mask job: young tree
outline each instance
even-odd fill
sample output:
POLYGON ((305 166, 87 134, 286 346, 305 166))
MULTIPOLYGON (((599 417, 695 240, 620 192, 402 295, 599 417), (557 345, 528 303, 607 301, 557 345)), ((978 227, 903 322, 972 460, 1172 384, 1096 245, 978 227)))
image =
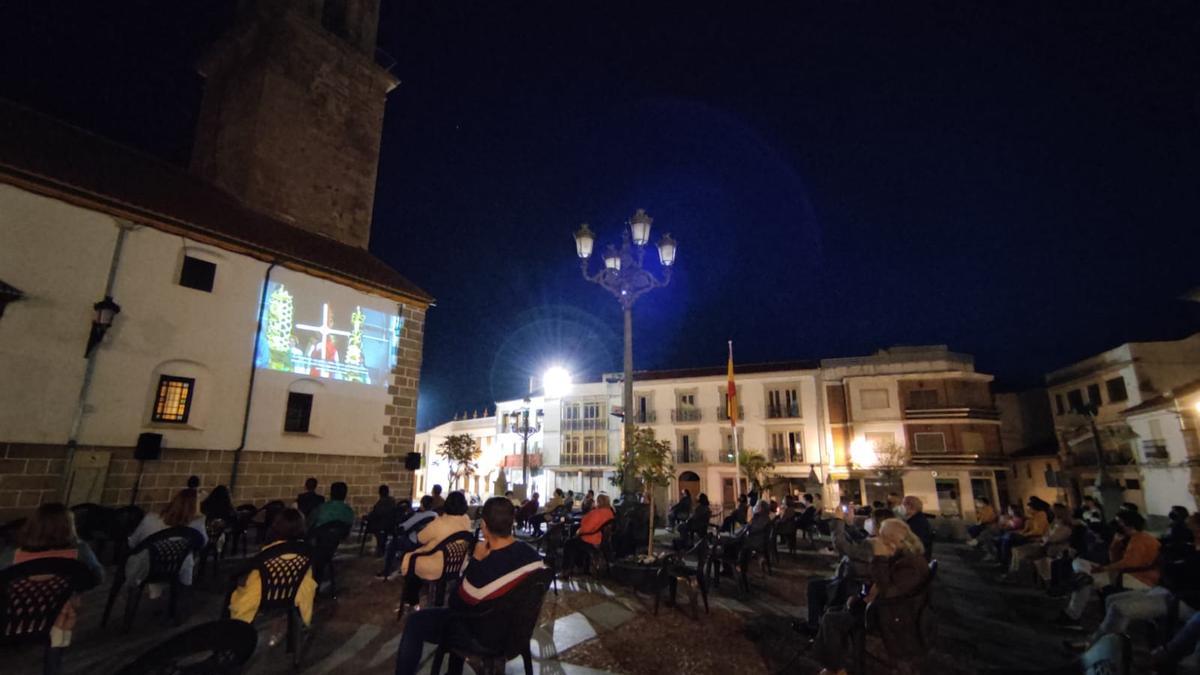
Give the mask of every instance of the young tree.
POLYGON ((889 442, 876 447, 875 451, 876 461, 874 469, 879 477, 889 481, 898 481, 902 479, 909 457, 909 452, 906 446, 893 442, 889 442))
POLYGON ((742 473, 751 487, 761 495, 765 489, 769 488, 774 482, 774 474, 775 464, 767 459, 763 453, 755 450, 741 450, 739 457, 739 461, 742 473))
POLYGON ((458 434, 449 436, 438 447, 438 455, 446 460, 449 466, 449 486, 451 490, 455 489, 459 477, 465 478, 473 474, 477 468, 476 461, 481 453, 474 438, 469 434, 458 434))
POLYGON ((635 429, 631 451, 629 457, 628 469, 642 484, 649 501, 649 530, 648 555, 653 554, 654 522, 653 488, 669 485, 673 473, 672 452, 669 442, 656 440, 653 429, 646 427, 640 427, 635 429))

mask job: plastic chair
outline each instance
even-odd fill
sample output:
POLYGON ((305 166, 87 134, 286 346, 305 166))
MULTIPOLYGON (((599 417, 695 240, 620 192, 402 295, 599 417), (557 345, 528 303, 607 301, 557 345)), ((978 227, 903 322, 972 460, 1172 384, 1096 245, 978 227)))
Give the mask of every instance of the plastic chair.
POLYGON ((249 624, 240 621, 225 619, 199 625, 172 636, 149 650, 120 670, 117 675, 235 675, 242 672, 243 667, 253 654, 257 645, 257 631, 249 624))
POLYGON ((453 659, 461 659, 471 664, 473 670, 481 675, 503 674, 507 661, 518 656, 522 658, 525 675, 532 675, 533 671, 530 643, 553 573, 549 570, 541 570, 530 574, 514 588, 482 612, 465 612, 455 617, 454 624, 456 628, 438 645, 431 671, 432 675, 439 675, 444 656, 449 653, 453 659))
POLYGON ((340 543, 350 535, 350 525, 340 521, 330 521, 310 530, 306 536, 306 540, 312 550, 314 575, 318 582, 330 581, 331 586, 331 593, 335 598, 337 594, 334 560, 340 543))
MULTIPOLYGON (((672 579, 670 585, 670 599, 674 605, 676 598, 677 587, 679 581, 689 582, 692 578, 696 579, 697 585, 704 604, 705 613, 709 614, 708 595, 708 588, 705 571, 709 561, 711 547, 708 537, 701 537, 697 543, 688 551, 682 554, 671 568, 672 579), (695 557, 695 565, 691 564, 687 558, 695 557)), ((692 594, 692 601, 694 618, 698 618, 694 594, 692 594)), ((659 602, 656 597, 656 607, 659 602)))
POLYGON ((80 539, 89 543, 96 554, 98 559, 102 556, 104 548, 111 539, 111 523, 113 515, 113 509, 93 503, 82 503, 70 507, 74 520, 76 532, 80 539))
POLYGON ((229 538, 230 552, 236 555, 239 543, 241 544, 242 556, 246 555, 246 534, 251 528, 255 526, 254 521, 259 509, 252 504, 246 503, 235 508, 236 518, 232 526, 232 533, 229 538))
POLYGON ((177 612, 178 597, 181 593, 183 584, 179 582, 179 573, 188 556, 197 552, 205 545, 202 535, 191 527, 183 526, 165 529, 149 536, 130 552, 127 558, 118 562, 112 585, 102 618, 101 626, 106 624, 117 596, 126 582, 125 564, 129 557, 146 552, 149 556, 149 574, 138 585, 127 590, 123 627, 123 631, 129 632, 145 586, 149 583, 166 583, 170 585, 169 614, 172 619, 178 621, 177 612))
POLYGON ((144 517, 144 511, 139 507, 130 505, 116 509, 111 513, 110 529, 108 537, 114 544, 112 559, 114 563, 122 561, 126 558, 128 551, 128 538, 136 529, 144 517))
POLYGON ((386 550, 388 538, 392 535, 399 521, 395 518, 398 509, 387 515, 371 518, 369 514, 361 519, 359 556, 364 555, 367 539, 372 536, 377 537, 377 544, 382 550, 386 550))
MULTIPOLYGON (((458 579, 474 546, 476 539, 474 532, 463 531, 454 533, 444 539, 432 549, 426 552, 409 554, 409 567, 405 579, 405 588, 410 584, 422 584, 426 582, 416 574, 417 559, 441 553, 443 557, 442 573, 437 580, 428 582, 434 584, 434 606, 444 606, 446 590, 449 583, 458 579)), ((397 611, 397 621, 402 617, 405 605, 402 601, 397 611)))
POLYGON ((50 630, 59 614, 73 594, 92 587, 97 583, 93 573, 80 561, 64 558, 43 558, 14 565, 0 572, 0 646, 44 640, 43 673, 53 675, 60 670, 62 650, 50 647, 50 630))
POLYGON ((240 580, 252 571, 258 571, 261 591, 260 601, 255 619, 271 614, 284 613, 287 618, 287 652, 292 655, 294 667, 300 665, 300 632, 302 620, 295 601, 301 585, 313 564, 314 554, 312 548, 304 542, 295 541, 277 544, 261 551, 239 572, 233 575, 222 611, 222 616, 227 618, 229 611, 229 602, 240 580))
POLYGON ((254 523, 257 530, 257 542, 260 546, 265 543, 266 535, 270 528, 276 516, 288 507, 282 500, 274 500, 265 504, 259 511, 262 516, 261 520, 254 523))
POLYGON ((207 542, 197 555, 196 568, 196 579, 202 579, 206 570, 208 558, 213 557, 213 575, 216 576, 219 572, 225 542, 226 532, 231 529, 230 523, 225 518, 217 517, 208 517, 205 524, 207 537, 207 542))

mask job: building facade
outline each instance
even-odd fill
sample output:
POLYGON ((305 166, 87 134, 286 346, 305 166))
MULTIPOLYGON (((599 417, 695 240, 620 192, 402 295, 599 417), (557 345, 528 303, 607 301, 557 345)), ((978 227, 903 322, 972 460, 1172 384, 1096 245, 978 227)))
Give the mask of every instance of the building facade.
MULTIPOLYGON (((883 350, 871 356, 820 361, 738 365, 738 448, 763 455, 772 465, 771 494, 814 492, 834 504, 844 495, 859 503, 885 499, 888 492, 921 496, 929 511, 952 515, 974 515, 974 496, 997 497, 997 473, 1004 470, 998 415, 990 390, 991 376, 975 372, 972 359, 939 346, 883 350), (908 456, 881 480, 880 450, 889 446, 908 449, 908 456)), ((539 467, 530 482, 543 495, 552 488, 613 491, 612 478, 622 445, 620 374, 609 374, 599 382, 577 384, 559 400, 541 396, 498 403, 493 423, 499 448, 494 465, 481 463, 480 472, 505 469, 509 485, 520 483, 520 411, 528 407, 535 432, 530 438, 531 465, 539 467)), ((706 493, 712 502, 727 508, 747 486, 736 474, 733 433, 726 406, 727 369, 722 367, 636 372, 632 415, 636 424, 653 429, 657 438, 671 443, 675 478, 666 493, 673 497, 682 489, 706 493)), ((432 442, 422 450, 429 465, 432 442)))
MULTIPOLYGON (((325 165, 321 180, 336 189, 346 179, 342 208, 358 224, 347 230, 336 217, 298 227, 288 208, 303 208, 310 185, 287 174, 254 170, 278 199, 268 200, 257 192, 234 190, 217 176, 237 162, 193 174, 14 105, 0 105, 0 273, 5 290, 0 321, 0 450, 0 520, 20 515, 48 500, 159 507, 194 474, 207 486, 230 484, 239 503, 293 498, 307 476, 348 482, 352 501, 367 506, 380 482, 409 491, 403 457, 412 447, 425 314, 433 298, 366 251, 361 212, 369 213, 374 190, 361 190, 359 173, 325 165), (106 333, 93 328, 94 305, 107 297, 120 308, 106 333)), ((375 71, 376 81, 392 79, 372 59, 310 12, 310 6, 249 2, 234 31, 236 38, 216 46, 230 71, 254 70, 260 41, 283 30, 294 52, 337 49, 342 58, 321 66, 325 84, 351 103, 362 94, 338 70, 375 71)), ((275 142, 255 144, 255 162, 285 164, 303 140, 295 119, 338 114, 363 142, 378 144, 382 120, 349 106, 315 111, 323 100, 286 96, 287 87, 234 91, 210 82, 205 109, 241 106, 275 142)), ((221 156, 230 148, 211 146, 236 120, 207 120, 197 138, 196 157, 221 156)), ((318 77, 303 70, 318 64, 302 60, 289 64, 289 77, 318 77)), ((338 4, 361 9, 370 3, 338 4)))
POLYGON ((1200 491, 1200 381, 1195 381, 1160 394, 1126 410, 1122 415, 1138 439, 1140 467, 1145 486, 1146 510, 1152 514, 1166 514, 1175 505, 1183 506, 1191 512, 1198 508, 1200 491))
POLYGON ((1199 333, 1180 340, 1127 343, 1062 368, 1046 375, 1048 399, 1053 412, 1060 459, 1071 499, 1090 493, 1097 473, 1097 444, 1102 450, 1106 471, 1123 488, 1123 501, 1135 503, 1152 515, 1165 515, 1162 505, 1173 500, 1195 499, 1187 490, 1189 471, 1184 467, 1162 463, 1156 441, 1165 440, 1166 430, 1160 425, 1152 430, 1141 406, 1167 392, 1200 379, 1200 337, 1199 333), (1153 481, 1155 495, 1151 499, 1149 481, 1153 481), (1134 410, 1132 421, 1125 413, 1134 410), (1092 433, 1093 423, 1099 438, 1092 433))
POLYGON ((1008 491, 1005 500, 1025 504, 1033 495, 1049 503, 1066 502, 1066 486, 1059 483, 1062 474, 1053 418, 1044 388, 1040 387, 1017 392, 996 393, 995 398, 1000 417, 1002 447, 1010 468, 1001 484, 1008 491))

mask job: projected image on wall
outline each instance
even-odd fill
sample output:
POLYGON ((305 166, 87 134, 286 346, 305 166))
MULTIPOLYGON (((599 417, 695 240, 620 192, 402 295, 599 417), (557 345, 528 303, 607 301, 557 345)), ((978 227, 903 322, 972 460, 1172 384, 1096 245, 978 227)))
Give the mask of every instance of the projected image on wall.
POLYGON ((386 386, 389 374, 395 364, 394 358, 400 327, 400 318, 377 310, 348 303, 341 304, 301 292, 295 293, 281 282, 271 282, 267 292, 257 367, 335 380, 386 386))

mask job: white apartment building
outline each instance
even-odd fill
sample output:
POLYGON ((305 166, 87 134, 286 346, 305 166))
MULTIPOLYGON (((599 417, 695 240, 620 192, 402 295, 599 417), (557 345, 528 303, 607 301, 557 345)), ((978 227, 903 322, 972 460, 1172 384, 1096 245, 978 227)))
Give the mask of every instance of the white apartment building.
POLYGON ((1046 382, 1064 469, 1072 494, 1089 493, 1096 474, 1096 445, 1087 416, 1076 412, 1090 404, 1096 406, 1095 422, 1108 473, 1124 487, 1124 500, 1137 504, 1153 515, 1164 515, 1172 504, 1195 504, 1194 494, 1189 491, 1190 472, 1185 466, 1196 455, 1187 453, 1182 434, 1171 445, 1173 453, 1166 450, 1172 423, 1178 428, 1186 420, 1158 404, 1175 404, 1175 398, 1166 393, 1200 380, 1200 332, 1181 340, 1127 343, 1047 374, 1046 382))
MULTIPOLYGON (((772 493, 815 492, 832 505, 844 494, 859 503, 885 499, 888 492, 919 495, 932 513, 973 515, 973 496, 997 497, 996 472, 1005 469, 1000 449, 998 416, 990 393, 991 376, 975 372, 972 357, 951 352, 944 346, 885 349, 871 356, 817 361, 738 365, 735 378, 739 399, 738 428, 740 448, 765 455, 775 466, 772 493), (890 483, 877 479, 874 448, 891 442, 913 450, 900 480, 890 483)), ((521 410, 530 409, 532 488, 544 495, 551 489, 614 491, 610 481, 621 450, 621 375, 611 373, 598 382, 577 384, 559 400, 541 396, 498 402, 496 415, 466 423, 493 426, 498 451, 479 464, 481 477, 505 469, 510 486, 520 482, 521 410)), ((707 494, 714 504, 729 505, 746 485, 736 483, 733 436, 725 405, 727 377, 724 365, 709 368, 636 372, 632 416, 637 425, 650 427, 673 447, 675 479, 667 492, 674 497, 682 487, 707 494)), ((434 433, 465 423, 459 420, 418 436, 419 449, 430 467, 434 433)))

